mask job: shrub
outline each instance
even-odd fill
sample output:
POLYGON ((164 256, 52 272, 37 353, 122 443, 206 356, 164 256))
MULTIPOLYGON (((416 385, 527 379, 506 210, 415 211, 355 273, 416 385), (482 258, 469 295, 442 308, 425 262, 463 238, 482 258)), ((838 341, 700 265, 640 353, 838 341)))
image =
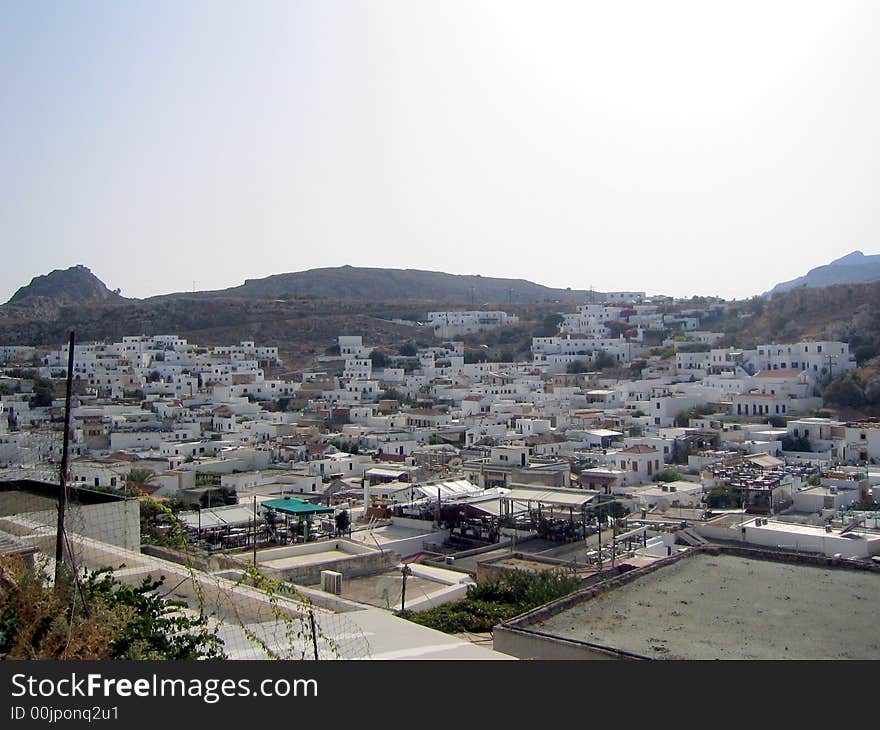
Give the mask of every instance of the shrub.
POLYGON ((470 586, 466 599, 420 612, 404 612, 404 617, 417 623, 448 633, 473 632, 488 632, 496 625, 517 615, 568 594, 578 589, 580 581, 574 576, 561 571, 548 571, 537 573, 515 570, 504 575, 499 581, 470 586))
POLYGON ((598 370, 614 367, 617 365, 617 361, 615 357, 603 350, 597 352, 594 361, 594 365, 598 370))

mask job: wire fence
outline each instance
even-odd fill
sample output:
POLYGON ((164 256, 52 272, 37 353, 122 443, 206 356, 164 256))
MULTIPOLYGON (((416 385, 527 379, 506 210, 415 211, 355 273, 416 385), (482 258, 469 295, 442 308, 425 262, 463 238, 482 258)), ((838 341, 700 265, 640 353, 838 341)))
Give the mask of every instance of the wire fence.
POLYGON ((205 550, 177 514, 162 501, 120 494, 118 489, 99 490, 78 481, 61 488, 58 466, 42 464, 6 471, 0 481, 0 653, 13 658, 61 658, 182 659, 199 658, 313 660, 370 658, 370 645, 362 629, 347 614, 353 607, 331 595, 291 584, 277 571, 265 569, 252 548, 233 548, 213 552, 205 550))

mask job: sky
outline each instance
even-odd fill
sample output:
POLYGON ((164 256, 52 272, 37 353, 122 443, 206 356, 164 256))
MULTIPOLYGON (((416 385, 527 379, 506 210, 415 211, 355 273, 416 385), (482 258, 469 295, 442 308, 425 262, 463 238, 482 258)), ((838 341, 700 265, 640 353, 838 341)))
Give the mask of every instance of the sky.
POLYGON ((82 263, 123 296, 143 297, 176 291, 218 289, 276 273, 343 265, 422 269, 527 279, 550 286, 741 298, 751 296, 855 250, 880 253, 876 190, 880 190, 880 3, 847 1, 627 2, 336 0, 266 2, 0 0, 0 303, 36 275, 82 263))

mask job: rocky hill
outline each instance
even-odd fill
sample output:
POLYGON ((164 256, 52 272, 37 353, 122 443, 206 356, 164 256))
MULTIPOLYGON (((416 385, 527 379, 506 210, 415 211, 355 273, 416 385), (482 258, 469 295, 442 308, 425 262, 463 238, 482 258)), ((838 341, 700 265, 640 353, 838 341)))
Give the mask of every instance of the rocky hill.
POLYGON ((857 250, 826 265, 812 269, 805 275, 789 281, 777 284, 769 293, 773 295, 803 287, 809 288, 826 287, 834 285, 864 283, 880 281, 880 255, 866 255, 857 250))
POLYGON ((6 304, 14 306, 37 307, 74 305, 115 304, 126 302, 125 298, 112 291, 86 267, 81 264, 62 270, 54 270, 48 274, 34 277, 29 284, 18 289, 6 304))
POLYGON ((201 292, 200 296, 217 297, 238 297, 251 299, 314 296, 356 301, 431 301, 440 304, 462 304, 469 305, 525 303, 555 300, 581 303, 588 300, 590 291, 552 288, 521 279, 510 279, 407 269, 391 269, 342 266, 273 275, 265 278, 247 280, 241 286, 214 292, 201 292))
POLYGON ((875 283, 839 285, 821 288, 802 287, 778 294, 770 299, 756 297, 732 305, 721 329, 727 333, 724 344, 747 347, 774 342, 795 342, 802 339, 847 341, 860 363, 880 355, 880 282, 875 283))

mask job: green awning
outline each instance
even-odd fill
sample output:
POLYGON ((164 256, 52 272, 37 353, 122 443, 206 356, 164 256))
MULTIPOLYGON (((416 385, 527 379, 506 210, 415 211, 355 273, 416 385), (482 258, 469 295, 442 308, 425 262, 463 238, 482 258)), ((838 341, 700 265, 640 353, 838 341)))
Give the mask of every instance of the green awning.
POLYGON ((278 499, 264 501, 261 505, 287 514, 301 515, 306 514, 330 514, 336 512, 333 507, 322 506, 313 504, 307 501, 291 497, 286 497, 278 499))

